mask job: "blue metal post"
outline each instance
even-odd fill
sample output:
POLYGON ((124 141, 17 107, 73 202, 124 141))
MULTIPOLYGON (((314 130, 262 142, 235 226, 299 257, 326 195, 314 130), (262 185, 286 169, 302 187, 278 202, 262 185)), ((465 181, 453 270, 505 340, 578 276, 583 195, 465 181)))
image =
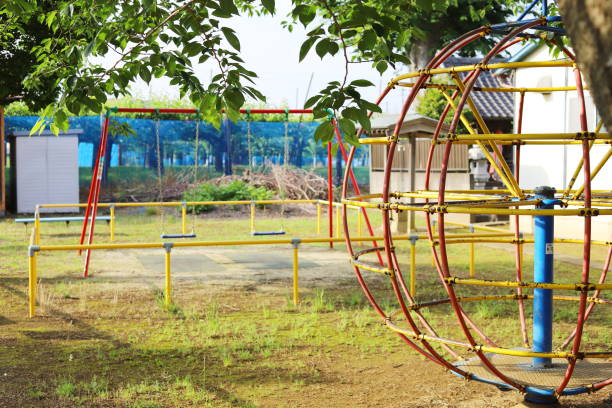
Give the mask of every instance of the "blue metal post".
MULTIPOLYGON (((553 262, 554 220, 553 216, 536 215, 534 219, 534 282, 553 283, 553 262)), ((533 352, 552 352, 552 330, 553 308, 552 289, 534 289, 533 314, 533 352)), ((553 209, 555 204, 554 197, 555 189, 550 187, 537 187, 534 192, 536 198, 542 200, 539 209, 553 209)), ((544 368, 551 366, 551 358, 533 358, 533 368, 544 368)))

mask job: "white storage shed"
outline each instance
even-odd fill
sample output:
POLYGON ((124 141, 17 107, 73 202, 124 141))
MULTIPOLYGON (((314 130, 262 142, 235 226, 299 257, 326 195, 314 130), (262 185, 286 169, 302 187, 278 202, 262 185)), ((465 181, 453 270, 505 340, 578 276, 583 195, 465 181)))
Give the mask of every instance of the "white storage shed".
MULTIPOLYGON (((79 203, 78 135, 83 131, 79 129, 72 129, 57 136, 48 131, 30 136, 29 131, 16 131, 8 134, 10 147, 11 200, 10 207, 13 212, 20 213, 34 213, 37 204, 58 204, 79 203)), ((44 208, 40 212, 78 212, 77 206, 68 208, 44 208)))

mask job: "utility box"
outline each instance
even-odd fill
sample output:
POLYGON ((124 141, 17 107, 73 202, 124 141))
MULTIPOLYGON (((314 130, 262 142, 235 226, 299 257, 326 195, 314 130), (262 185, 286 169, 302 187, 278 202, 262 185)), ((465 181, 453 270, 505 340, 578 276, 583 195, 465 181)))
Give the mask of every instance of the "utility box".
MULTIPOLYGON (((80 129, 72 129, 55 136, 52 132, 48 131, 30 136, 29 131, 16 131, 8 134, 10 154, 11 198, 9 205, 10 210, 17 213, 34 213, 37 204, 60 204, 79 203, 78 135, 84 132, 80 129)), ((40 211, 45 213, 60 212, 65 213, 78 211, 78 207, 65 207, 61 208, 44 208, 40 211)))

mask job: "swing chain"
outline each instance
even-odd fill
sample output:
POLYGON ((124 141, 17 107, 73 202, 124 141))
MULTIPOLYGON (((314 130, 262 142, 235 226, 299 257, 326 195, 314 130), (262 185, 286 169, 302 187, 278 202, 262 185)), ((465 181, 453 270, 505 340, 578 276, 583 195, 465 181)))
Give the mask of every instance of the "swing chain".
POLYGON ((158 179, 159 197, 161 219, 162 229, 162 234, 166 233, 165 232, 165 215, 164 206, 160 204, 162 204, 164 200, 163 183, 162 176, 161 159, 162 161, 161 154, 160 129, 160 120, 159 109, 155 109, 155 136, 156 140, 157 172, 158 179))
MULTIPOLYGON (((199 154, 199 150, 200 116, 199 109, 197 109, 196 121, 195 138, 195 154, 194 177, 193 182, 195 186, 198 182, 199 154)), ((196 213, 196 206, 192 204, 192 226, 191 233, 195 235, 196 213)))
POLYGON ((289 144, 288 129, 289 115, 289 111, 286 107, 284 117, 285 118, 284 123, 285 132, 284 135, 284 167, 288 167, 289 163, 289 144))
POLYGON ((252 152, 251 131, 251 116, 250 114, 251 110, 246 108, 247 135, 248 159, 249 161, 249 177, 252 177, 252 152))

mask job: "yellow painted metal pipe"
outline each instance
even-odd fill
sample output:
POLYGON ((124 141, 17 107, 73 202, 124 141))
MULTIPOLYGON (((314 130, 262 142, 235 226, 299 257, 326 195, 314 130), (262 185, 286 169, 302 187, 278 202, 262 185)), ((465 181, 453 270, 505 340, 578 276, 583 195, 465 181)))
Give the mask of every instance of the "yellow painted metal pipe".
POLYGON ((28 316, 31 318, 36 315, 36 304, 37 282, 37 252, 30 247, 29 251, 28 264, 28 316))
POLYGON ((418 334, 410 330, 404 329, 394 324, 390 319, 386 319, 384 323, 394 331, 416 339, 431 341, 463 348, 473 352, 481 352, 522 357, 560 358, 571 359, 596 358, 608 358, 612 357, 612 352, 582 352, 577 355, 567 352, 560 351, 554 352, 534 352, 529 350, 517 349, 511 349, 488 346, 477 344, 473 345, 466 343, 423 334, 418 334))
POLYGON ((164 243, 165 255, 165 287, 164 296, 166 308, 170 306, 172 301, 171 298, 171 292, 172 288, 171 279, 171 255, 172 243, 166 242, 168 243, 164 243))
POLYGON ((110 209, 110 241, 113 242, 115 238, 115 206, 111 206, 110 209))
MULTIPOLYGON (((593 170, 591 172, 591 181, 595 178, 605 164, 612 155, 612 149, 611 147, 608 151, 593 170)), ((585 187, 583 182, 581 187, 575 192, 572 198, 575 199, 579 198, 580 196, 583 192, 585 187)))
POLYGON ((187 234, 187 206, 184 202, 181 207, 181 218, 182 234, 187 234))
MULTIPOLYGON (((469 275, 470 277, 474 277, 475 273, 475 246, 474 242, 470 242, 469 255, 469 275)), ((474 227, 470 225, 470 230, 473 234, 474 230, 474 227)))
MULTIPOLYGON (((561 91, 576 91, 576 86, 552 87, 533 87, 529 88, 507 87, 476 87, 472 87, 472 91, 479 92, 494 92, 517 93, 526 92, 545 93, 561 91)), ((451 90, 455 90, 460 89, 455 85, 428 83, 421 85, 421 89, 431 89, 429 88, 444 90, 450 89, 451 90)), ((396 86, 405 87, 413 87, 414 83, 401 82, 396 84, 396 86)))
POLYGON ((416 239, 412 239, 410 245, 410 293, 413 298, 416 297, 416 239))
POLYGON ((450 277, 445 280, 450 284, 459 284, 496 287, 512 287, 533 288, 544 289, 567 290, 575 290, 579 291, 586 290, 608 290, 612 289, 612 284, 585 284, 579 283, 569 284, 551 283, 504 281, 492 280, 472 279, 456 277, 450 277))
POLYGON ((342 236, 340 227, 341 225, 340 218, 341 220, 341 208, 340 206, 336 206, 336 237, 340 237, 342 236))
MULTIPOLYGON (((567 139, 562 139, 538 140, 534 139, 522 140, 517 140, 510 138, 507 139, 494 141, 498 145, 550 145, 554 146, 573 145, 582 145, 582 141, 567 139)), ((445 138, 440 138, 434 143, 439 144, 443 144, 452 143, 456 145, 471 145, 476 142, 473 140, 453 140, 445 138)), ((592 140, 593 145, 612 145, 612 139, 599 139, 597 140, 592 140)), ((432 171, 436 173, 436 170, 432 171)))
POLYGON ((39 206, 37 206, 35 213, 35 219, 34 223, 35 233, 35 243, 36 245, 40 245, 40 234, 41 236, 40 230, 41 226, 40 217, 40 213, 39 206))
POLYGON ((294 306, 297 306, 299 302, 299 265, 298 248, 299 244, 294 244, 293 247, 293 302, 294 306))
MULTIPOLYGON (((489 142, 488 145, 491 149, 495 157, 490 163, 496 167, 498 161, 502 168, 498 170, 498 175, 504 179, 509 183, 507 187, 512 190, 515 196, 522 198, 523 194, 507 163, 496 144, 493 142, 489 142)), ((490 131, 486 123, 480 114, 471 96, 467 94, 467 102, 483 134, 490 134, 490 131)), ((457 73, 453 71, 452 76, 463 93, 465 89, 465 85, 457 73)), ((484 146, 481 146, 481 150, 487 154, 488 152, 484 146)), ((474 132, 468 132, 473 135, 474 132)))
MULTIPOLYGON (((451 140, 468 140, 472 141, 485 140, 497 141, 498 140, 513 140, 511 141, 520 140, 543 140, 554 139, 565 140, 563 139, 573 140, 577 139, 577 133, 535 133, 529 134, 525 133, 519 134, 506 134, 484 133, 482 134, 460 134, 452 136, 451 140)), ((592 137, 599 140, 607 140, 611 138, 608 133, 594 133, 592 137)))
POLYGON ((256 209, 255 208, 255 204, 251 203, 250 208, 250 229, 251 233, 254 233, 255 231, 255 213, 256 209))
MULTIPOLYGON (((319 202, 316 203, 317 225, 317 235, 320 235, 321 233, 321 203, 319 202)), ((253 230, 253 226, 251 229, 253 230)))
MULTIPOLYGON (((253 201, 243 200, 237 201, 199 201, 177 202, 141 202, 119 203, 99 203, 97 207, 109 207, 113 205, 120 207, 136 207, 159 206, 180 206, 184 203, 189 206, 192 205, 248 205, 253 201)), ((321 200, 255 200, 255 204, 315 204, 321 200)), ((41 204, 39 208, 51 208, 74 207, 86 207, 87 203, 70 203, 68 204, 41 204)))
POLYGON ((494 70, 504 68, 526 68, 549 67, 573 67, 573 61, 531 61, 529 62, 521 62, 499 63, 480 65, 474 65, 458 66, 446 68, 441 68, 417 71, 398 76, 390 81, 390 85, 395 85, 400 81, 406 79, 418 77, 424 74, 432 75, 443 74, 447 74, 453 72, 466 72, 478 69, 489 70, 494 70))
MULTIPOLYGON (((434 220, 432 223, 432 236, 435 237, 436 237, 436 223, 434 220)), ((436 266, 435 260, 435 256, 433 252, 432 251, 431 260, 431 264, 434 269, 436 266)))

